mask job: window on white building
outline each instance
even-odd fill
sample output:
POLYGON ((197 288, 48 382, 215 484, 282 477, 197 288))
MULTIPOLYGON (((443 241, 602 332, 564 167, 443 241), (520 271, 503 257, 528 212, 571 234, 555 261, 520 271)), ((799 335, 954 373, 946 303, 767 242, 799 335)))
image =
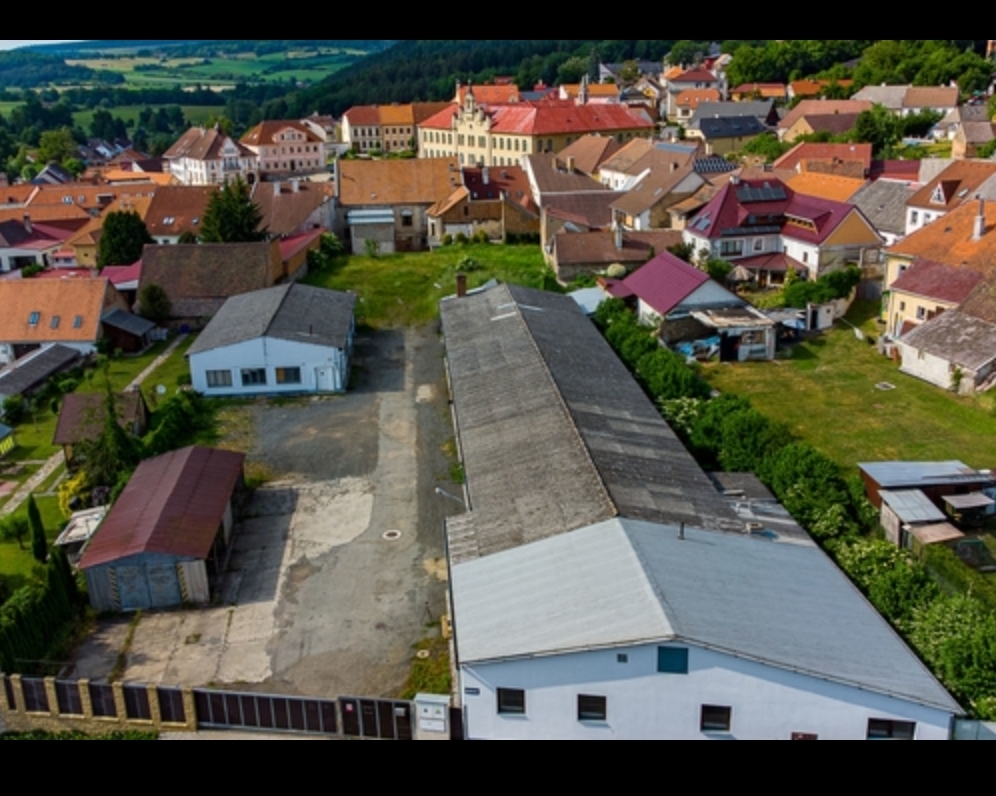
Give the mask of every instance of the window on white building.
POLYGON ((499 715, 526 715, 526 694, 524 690, 506 689, 499 688, 497 691, 497 710, 499 715))
POLYGON ((607 698, 599 696, 581 695, 578 698, 578 722, 603 722, 607 721, 607 698))
POLYGON ((916 723, 873 719, 869 721, 867 740, 915 741, 916 731, 916 723))
POLYGON ((219 371, 207 371, 206 376, 208 388, 214 389, 221 388, 229 388, 233 386, 232 372, 227 370, 219 371))
POLYGON ((244 387, 257 386, 265 386, 267 383, 267 375, 265 369, 243 369, 241 372, 242 384, 244 387))
POLYGON ((276 380, 278 385, 298 385, 302 383, 302 376, 300 368, 276 368, 276 380))
POLYGON ((730 732, 732 727, 732 708, 728 707, 706 705, 702 707, 700 728, 702 732, 708 733, 717 732, 730 732))
POLYGON ((689 672, 689 650, 678 648, 665 648, 663 647, 658 649, 658 673, 667 674, 687 675, 689 672))

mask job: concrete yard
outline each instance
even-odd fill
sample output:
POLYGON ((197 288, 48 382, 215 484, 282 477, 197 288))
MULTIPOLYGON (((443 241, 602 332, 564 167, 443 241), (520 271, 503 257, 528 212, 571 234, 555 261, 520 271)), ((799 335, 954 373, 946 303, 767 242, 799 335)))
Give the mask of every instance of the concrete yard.
MULTIPOLYGON (((256 403, 245 409, 251 430, 250 463, 275 479, 255 493, 239 526, 227 574, 219 589, 216 608, 143 616, 128 650, 124 681, 187 686, 232 686, 244 690, 322 697, 353 696, 396 697, 407 679, 415 645, 445 613, 445 571, 441 521, 461 507, 435 495, 436 486, 460 493, 448 480, 447 444, 453 435, 446 394, 441 345, 435 327, 418 330, 371 333, 357 338, 357 387, 344 397, 256 403)), ((99 680, 108 676, 127 636, 127 621, 102 624, 79 653, 75 674, 99 680)))

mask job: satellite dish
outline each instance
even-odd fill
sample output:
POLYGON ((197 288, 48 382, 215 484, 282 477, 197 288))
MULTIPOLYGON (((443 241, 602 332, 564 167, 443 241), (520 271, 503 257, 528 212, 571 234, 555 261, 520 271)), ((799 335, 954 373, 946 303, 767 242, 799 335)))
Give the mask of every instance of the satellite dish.
POLYGON ((160 396, 165 396, 167 393, 167 388, 163 385, 159 385, 156 389, 156 393, 160 396))

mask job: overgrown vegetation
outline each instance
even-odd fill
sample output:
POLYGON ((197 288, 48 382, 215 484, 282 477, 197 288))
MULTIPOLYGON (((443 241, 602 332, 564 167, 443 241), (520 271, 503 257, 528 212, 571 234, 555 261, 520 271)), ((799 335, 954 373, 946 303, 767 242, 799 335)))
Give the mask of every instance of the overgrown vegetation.
MULTIPOLYGON (((419 694, 450 695, 452 687, 452 673, 448 641, 440 636, 434 636, 415 645, 411 674, 399 698, 405 700, 412 700, 419 694)), ((433 625, 431 629, 438 633, 438 625, 433 625)))
POLYGON ((640 326, 621 302, 606 302, 595 317, 608 342, 643 383, 695 457, 707 469, 756 473, 801 525, 826 549, 878 610, 909 641, 945 685, 977 717, 996 720, 996 619, 990 607, 971 595, 946 597, 923 565, 892 545, 869 538, 878 526, 877 514, 865 496, 861 479, 847 480, 837 464, 812 446, 795 440, 788 428, 757 411, 747 399, 728 395, 712 397, 708 386, 698 374, 668 352, 659 357, 650 347, 659 346, 650 330, 640 326), (648 371, 652 356, 656 364, 648 371), (677 375, 680 367, 687 375, 677 375))

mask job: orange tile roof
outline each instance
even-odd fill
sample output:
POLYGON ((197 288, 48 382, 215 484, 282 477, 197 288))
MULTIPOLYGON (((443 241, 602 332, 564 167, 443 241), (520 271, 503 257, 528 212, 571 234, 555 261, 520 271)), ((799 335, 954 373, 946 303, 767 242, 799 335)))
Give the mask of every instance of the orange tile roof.
POLYGON ((89 210, 102 210, 119 198, 127 196, 134 197, 147 197, 155 194, 158 186, 148 180, 140 184, 115 186, 105 185, 71 184, 55 186, 41 186, 28 205, 31 208, 69 206, 74 205, 89 210))
POLYGON ((140 172, 120 170, 107 170, 101 176, 106 183, 113 183, 117 184, 124 183, 136 184, 149 183, 162 186, 174 184, 175 178, 171 174, 159 172, 140 172))
POLYGON ((985 203, 985 220, 984 233, 979 241, 974 239, 976 220, 979 215, 980 201, 969 201, 941 218, 912 234, 887 250, 887 254, 905 258, 930 260, 946 265, 969 268, 996 278, 996 203, 989 202, 985 203))
MULTIPOLYGON (((611 84, 590 84, 587 88, 590 97, 594 97, 609 98, 618 97, 620 93, 619 87, 611 84)), ((581 87, 580 84, 565 84, 560 87, 571 98, 577 98, 580 94, 581 87)))
POLYGON ((704 102, 717 102, 721 101, 722 97, 719 91, 715 89, 692 89, 681 92, 677 97, 676 102, 679 107, 697 109, 700 104, 704 102))
POLYGON ((848 88, 854 85, 854 81, 845 79, 836 81, 824 80, 802 80, 791 82, 790 87, 795 97, 816 97, 835 82, 842 88, 848 88))
POLYGON ((753 84, 745 84, 732 89, 731 94, 735 96, 759 96, 764 99, 786 99, 788 87, 784 84, 772 83, 755 83, 753 84))
POLYGON ((872 110, 873 105, 869 102, 850 100, 805 100, 797 105, 779 124, 779 129, 788 130, 803 117, 816 116, 844 115, 859 114, 863 112, 872 110))
POLYGON ((46 206, 39 206, 21 207, 0 209, 0 223, 11 220, 23 220, 25 216, 29 216, 34 223, 47 223, 59 221, 88 221, 93 217, 84 209, 76 205, 64 205, 46 206))
POLYGON ((957 207, 984 183, 996 175, 996 162, 964 160, 954 162, 946 169, 911 198, 908 205, 912 207, 935 208, 942 207, 947 210, 957 207), (939 188, 944 200, 943 205, 933 201, 939 188))
POLYGON ((321 143, 321 139, 305 125, 299 122, 291 121, 264 121, 250 130, 240 139, 240 143, 247 146, 262 146, 274 144, 276 136, 287 129, 291 129, 305 136, 305 140, 310 143, 321 143))
POLYGON ((371 127, 380 126, 380 115, 379 106, 355 106, 344 113, 343 118, 350 125, 354 127, 358 126, 371 127))
POLYGON ((458 162, 453 158, 435 159, 367 161, 361 160, 340 162, 340 203, 345 207, 411 205, 431 205, 450 196, 461 183, 461 176, 458 162))
POLYGON ((383 126, 393 125, 394 126, 414 126, 414 113, 412 105, 408 105, 386 105, 380 106, 380 124, 383 126))
POLYGON ((64 342, 90 343, 97 340, 109 284, 106 279, 22 279, 9 281, 0 281, 0 304, 4 309, 0 316, 0 342, 17 344, 42 344, 64 342), (32 323, 34 313, 38 314, 36 322, 32 323))
POLYGON ((861 163, 865 171, 871 169, 873 158, 873 146, 869 144, 835 144, 801 143, 773 164, 773 168, 793 170, 800 166, 805 170, 805 164, 810 161, 837 161, 848 162, 853 161, 861 163))
POLYGON ((466 98, 468 89, 472 88, 475 99, 478 103, 492 105, 513 104, 522 100, 518 87, 514 85, 474 85, 472 86, 461 86, 458 93, 457 100, 462 104, 466 98))
POLYGON ((144 222, 146 218, 150 207, 153 201, 153 197, 122 197, 111 204, 101 216, 94 218, 67 241, 67 246, 80 246, 95 245, 99 243, 100 235, 105 220, 109 214, 120 212, 136 212, 144 222))
POLYGON ((32 184, 24 185, 4 186, 0 187, 0 205, 11 204, 9 205, 23 204, 27 202, 39 187, 32 184))
POLYGON ((794 176, 787 181, 793 190, 800 194, 841 202, 848 202, 865 184, 865 180, 813 172, 804 172, 794 176))
POLYGON ((219 190, 216 186, 168 186, 159 189, 147 211, 145 220, 148 230, 153 237, 178 237, 188 231, 198 234, 200 228, 199 224, 207 209, 211 196, 219 190))

